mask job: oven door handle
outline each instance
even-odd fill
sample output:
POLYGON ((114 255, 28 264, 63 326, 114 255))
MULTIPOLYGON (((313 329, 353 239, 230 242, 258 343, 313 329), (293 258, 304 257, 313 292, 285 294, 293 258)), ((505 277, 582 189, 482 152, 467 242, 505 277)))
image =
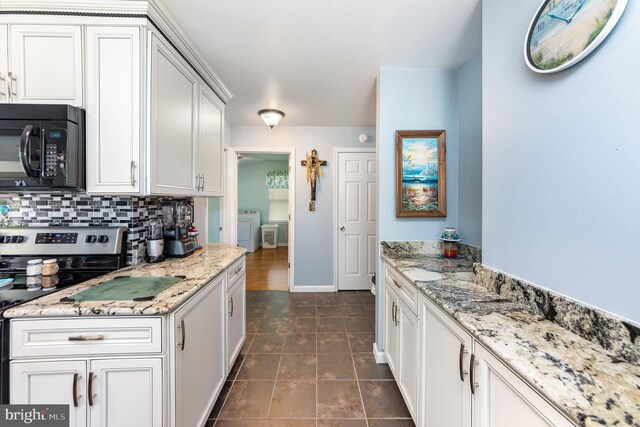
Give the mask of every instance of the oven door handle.
POLYGON ((24 130, 22 134, 19 149, 19 155, 22 167, 25 173, 29 177, 38 177, 37 171, 32 168, 30 164, 31 152, 31 139, 35 132, 37 134, 37 128, 32 125, 27 125, 24 130))

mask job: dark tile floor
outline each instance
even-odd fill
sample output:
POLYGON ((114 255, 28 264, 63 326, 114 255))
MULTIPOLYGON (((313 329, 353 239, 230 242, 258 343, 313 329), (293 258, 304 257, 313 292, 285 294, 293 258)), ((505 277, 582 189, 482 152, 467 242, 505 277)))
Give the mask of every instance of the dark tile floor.
POLYGON ((247 291, 247 338, 240 355, 211 414, 207 427, 254 427, 335 427, 414 426, 388 366, 376 364, 371 350, 374 340, 375 300, 371 292, 357 291, 334 293, 289 293, 285 291, 247 291))

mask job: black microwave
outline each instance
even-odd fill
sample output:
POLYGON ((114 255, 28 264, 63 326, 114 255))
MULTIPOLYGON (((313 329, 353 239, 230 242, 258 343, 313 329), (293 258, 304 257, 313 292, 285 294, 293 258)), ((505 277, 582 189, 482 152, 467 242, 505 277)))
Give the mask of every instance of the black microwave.
POLYGON ((0 192, 65 191, 82 190, 85 186, 85 113, 83 109, 68 105, 16 104, 0 104, 0 192))

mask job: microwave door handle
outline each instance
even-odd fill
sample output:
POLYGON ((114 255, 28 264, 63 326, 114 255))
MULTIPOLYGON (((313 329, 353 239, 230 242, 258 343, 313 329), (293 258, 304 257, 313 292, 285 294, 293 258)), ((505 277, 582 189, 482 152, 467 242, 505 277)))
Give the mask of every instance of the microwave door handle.
POLYGON ((36 171, 32 169, 30 164, 31 152, 31 138, 34 132, 34 126, 30 125, 27 125, 24 130, 22 134, 19 149, 19 153, 20 159, 23 169, 25 173, 28 177, 37 177, 36 171))

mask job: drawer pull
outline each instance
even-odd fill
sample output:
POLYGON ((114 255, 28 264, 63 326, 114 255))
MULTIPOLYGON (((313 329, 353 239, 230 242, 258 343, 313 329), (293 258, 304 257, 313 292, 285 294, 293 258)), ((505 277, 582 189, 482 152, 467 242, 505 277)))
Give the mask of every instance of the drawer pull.
POLYGON ((234 309, 234 304, 232 296, 230 300, 231 308, 230 313, 230 317, 233 317, 234 309))
POLYGON ((392 279, 394 284, 400 289, 402 289, 402 285, 398 283, 398 281, 394 279, 392 279))
POLYGON ((233 274, 235 275, 239 273, 242 269, 242 266, 239 267, 235 269, 233 274))
POLYGON ((78 335, 80 336, 72 336, 68 337, 69 342, 70 341, 100 341, 104 340, 104 335, 100 335, 88 336, 78 335))
POLYGON ((78 407, 78 406, 77 384, 80 378, 80 377, 78 373, 74 373, 72 388, 72 393, 73 403, 74 407, 78 407))
POLYGON ((93 381, 94 375, 91 371, 89 374, 88 383, 88 402, 89 406, 93 406, 93 390, 92 392, 93 386, 93 381))

